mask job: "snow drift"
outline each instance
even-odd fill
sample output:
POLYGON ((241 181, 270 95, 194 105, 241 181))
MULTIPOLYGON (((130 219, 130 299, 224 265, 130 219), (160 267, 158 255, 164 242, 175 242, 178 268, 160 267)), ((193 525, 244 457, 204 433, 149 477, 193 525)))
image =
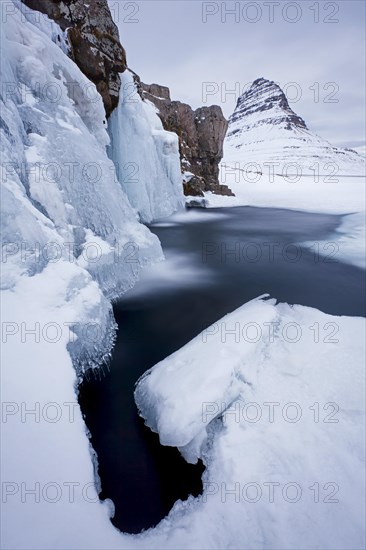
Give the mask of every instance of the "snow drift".
MULTIPOLYGON (((181 349, 152 368, 138 382, 135 395, 136 402, 148 426, 159 433, 161 444, 179 447, 186 460, 193 462, 200 456, 206 464, 203 495, 189 506, 178 502, 171 515, 184 548, 364 548, 364 419, 365 403, 364 340, 365 320, 360 318, 334 317, 306 307, 277 304, 275 300, 257 299, 246 304, 208 328, 181 349)), ((175 537, 173 532, 168 543, 174 546, 175 537)))

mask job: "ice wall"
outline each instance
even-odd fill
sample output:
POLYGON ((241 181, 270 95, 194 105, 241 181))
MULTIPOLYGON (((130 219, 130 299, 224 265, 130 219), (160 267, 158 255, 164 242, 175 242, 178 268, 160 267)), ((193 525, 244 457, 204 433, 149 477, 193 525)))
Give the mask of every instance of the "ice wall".
POLYGON ((120 76, 122 81, 119 105, 110 117, 109 128, 111 139, 109 154, 116 166, 120 183, 130 202, 142 221, 147 222, 170 215, 183 205, 183 193, 178 142, 178 138, 176 134, 164 130, 160 119, 153 104, 147 101, 143 101, 137 91, 133 75, 127 71, 120 76))
POLYGON ((139 223, 126 195, 118 182, 113 163, 105 153, 109 140, 102 101, 94 86, 42 29, 14 14, 8 18, 3 30, 2 49, 4 61, 2 68, 2 160, 5 212, 2 228, 4 240, 9 243, 8 264, 15 263, 20 271, 33 272, 42 269, 50 258, 43 248, 55 242, 53 253, 70 261, 77 262, 93 274, 108 298, 114 298, 133 284, 142 265, 162 257, 160 245, 156 237, 139 223), (26 259, 14 252, 22 247, 27 249, 26 259))
POLYGON ((50 263, 55 264, 53 285, 57 286, 57 277, 63 278, 65 261, 74 264, 79 274, 77 285, 73 274, 75 292, 81 291, 85 285, 90 285, 91 276, 98 283, 95 288, 99 302, 91 319, 100 323, 101 331, 97 342, 84 343, 80 337, 70 347, 74 360, 83 368, 90 364, 94 355, 96 362, 107 354, 112 344, 114 324, 109 300, 114 299, 133 286, 143 266, 163 258, 159 240, 138 219, 118 181, 113 163, 105 152, 109 139, 102 100, 95 87, 65 53, 65 36, 56 24, 43 15, 28 9, 26 18, 18 9, 22 6, 17 0, 2 20, 1 111, 1 184, 2 206, 1 228, 2 238, 2 290, 14 288, 22 275, 32 276, 43 271, 50 263))

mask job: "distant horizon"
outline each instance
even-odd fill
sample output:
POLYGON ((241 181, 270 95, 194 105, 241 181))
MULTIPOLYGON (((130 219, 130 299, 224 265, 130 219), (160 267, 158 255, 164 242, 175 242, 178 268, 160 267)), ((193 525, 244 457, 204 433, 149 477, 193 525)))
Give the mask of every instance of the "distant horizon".
POLYGON ((366 156, 364 91, 365 87, 365 55, 362 47, 365 40, 365 4, 356 0, 343 0, 325 3, 305 0, 301 2, 202 2, 197 0, 166 2, 162 0, 128 2, 129 8, 117 0, 108 0, 114 18, 119 27, 121 44, 126 48, 128 66, 138 74, 143 82, 168 86, 172 99, 187 103, 194 108, 204 105, 219 105, 227 118, 233 113, 238 98, 246 87, 260 77, 276 82, 283 89, 294 112, 303 118, 310 130, 338 147, 350 148, 366 156), (347 41, 343 41, 344 28, 348 30, 347 41))

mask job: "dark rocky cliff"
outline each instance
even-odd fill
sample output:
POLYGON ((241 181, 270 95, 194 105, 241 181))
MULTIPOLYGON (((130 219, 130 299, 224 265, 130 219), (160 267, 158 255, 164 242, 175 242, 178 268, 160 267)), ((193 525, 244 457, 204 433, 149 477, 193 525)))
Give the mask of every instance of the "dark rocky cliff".
POLYGON ((62 30, 68 29, 67 33, 70 46, 70 55, 81 70, 96 86, 103 99, 107 117, 118 104, 119 94, 121 84, 119 74, 127 69, 126 54, 120 42, 118 29, 112 18, 107 0, 63 0, 22 0, 24 4, 31 8, 46 14, 52 19, 59 24, 62 30))
POLYGON ((233 195, 231 191, 227 186, 219 185, 219 164, 223 155, 223 144, 228 124, 219 106, 202 107, 194 110, 188 105, 179 101, 171 101, 169 88, 155 84, 148 85, 141 82, 142 96, 153 103, 158 108, 160 117, 165 129, 176 133, 179 137, 182 171, 194 174, 191 178, 185 178, 184 189, 186 195, 194 195, 203 196, 203 191, 211 191, 217 194, 233 195))

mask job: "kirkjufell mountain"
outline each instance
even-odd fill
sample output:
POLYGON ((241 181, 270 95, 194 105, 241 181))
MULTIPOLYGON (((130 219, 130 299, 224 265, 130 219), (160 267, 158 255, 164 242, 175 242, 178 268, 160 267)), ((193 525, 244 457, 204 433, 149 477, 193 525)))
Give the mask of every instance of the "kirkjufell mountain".
POLYGON ((313 176, 315 172, 330 176, 338 173, 345 175, 365 175, 365 159, 354 150, 334 147, 327 141, 311 131, 304 120, 292 110, 284 91, 274 82, 263 78, 259 78, 253 82, 250 88, 239 97, 235 110, 229 119, 229 124, 224 146, 224 163, 231 165, 239 162, 241 170, 256 171, 260 165, 260 170, 264 172, 268 163, 273 164, 274 173, 278 174, 299 172, 303 175, 308 174, 313 176))

